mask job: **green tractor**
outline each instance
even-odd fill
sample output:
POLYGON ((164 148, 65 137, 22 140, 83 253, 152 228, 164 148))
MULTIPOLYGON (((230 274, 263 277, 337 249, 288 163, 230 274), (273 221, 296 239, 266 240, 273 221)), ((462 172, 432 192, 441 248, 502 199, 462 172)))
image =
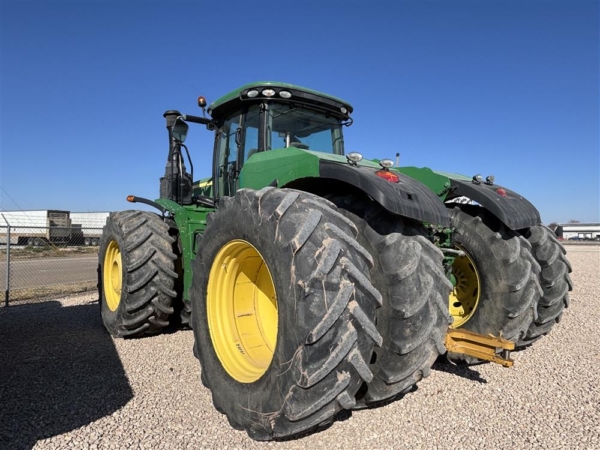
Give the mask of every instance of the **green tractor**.
POLYGON ((99 253, 99 289, 103 324, 114 337, 137 337, 156 334, 175 323, 192 326, 203 384, 211 391, 215 408, 226 415, 231 425, 258 440, 286 438, 329 424, 340 410, 378 405, 410 391, 420 379, 427 376, 435 360, 446 353, 470 361, 487 360, 510 366, 509 351, 544 334, 559 317, 567 298, 569 266, 558 243, 543 226, 534 207, 509 190, 486 203, 488 191, 504 188, 468 178, 416 168, 394 168, 393 160, 367 161, 358 152, 344 153, 343 127, 351 125, 352 106, 339 98, 286 83, 258 82, 243 86, 212 103, 205 114, 206 100, 198 98, 203 117, 168 111, 164 114, 169 137, 169 154, 157 201, 129 195, 128 200, 152 205, 159 213, 135 210, 111 213, 104 230, 99 253), (189 122, 200 124, 215 132, 212 178, 194 181, 193 167, 185 141, 189 122), (466 195, 480 206, 451 203, 466 195))

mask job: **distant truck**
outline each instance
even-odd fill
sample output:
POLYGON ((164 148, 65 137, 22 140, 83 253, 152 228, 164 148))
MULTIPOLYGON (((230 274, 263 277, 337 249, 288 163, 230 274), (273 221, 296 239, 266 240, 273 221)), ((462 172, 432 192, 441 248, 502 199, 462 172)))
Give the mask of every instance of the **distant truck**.
POLYGON ((8 227, 10 227, 10 243, 17 245, 40 246, 47 245, 48 243, 57 244, 68 244, 71 239, 71 220, 69 211, 55 210, 31 210, 27 211, 0 211, 0 243, 6 243, 8 235, 8 227))
POLYGON ((99 243, 102 233, 102 229, 106 223, 106 220, 109 215, 109 212, 71 212, 71 219, 73 230, 71 242, 74 245, 97 246, 99 243))

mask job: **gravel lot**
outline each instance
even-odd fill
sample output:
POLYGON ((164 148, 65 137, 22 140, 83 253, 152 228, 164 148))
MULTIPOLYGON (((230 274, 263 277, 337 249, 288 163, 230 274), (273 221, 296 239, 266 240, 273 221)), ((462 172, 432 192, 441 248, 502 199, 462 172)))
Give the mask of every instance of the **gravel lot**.
POLYGON ((374 409, 345 413, 329 428, 294 441, 262 443, 251 441, 244 432, 233 430, 225 418, 213 408, 210 393, 200 383, 199 366, 191 351, 193 339, 191 330, 137 340, 112 340, 102 327, 96 293, 41 303, 17 304, 0 310, 0 448, 15 449, 25 448, 48 449, 67 448, 88 449, 289 448, 504 449, 508 448, 577 449, 600 449, 600 248, 568 245, 568 257, 573 266, 572 278, 575 285, 571 306, 549 335, 527 350, 514 354, 515 366, 509 370, 490 363, 465 369, 437 363, 430 377, 422 381, 416 391, 393 403, 374 409))

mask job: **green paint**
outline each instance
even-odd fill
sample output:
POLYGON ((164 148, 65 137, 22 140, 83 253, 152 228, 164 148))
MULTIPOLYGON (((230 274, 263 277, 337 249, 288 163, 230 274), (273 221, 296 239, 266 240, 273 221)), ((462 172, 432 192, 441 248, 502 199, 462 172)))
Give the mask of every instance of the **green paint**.
POLYGON ((420 182, 429 188, 439 197, 441 201, 445 201, 448 194, 448 189, 450 188, 452 179, 458 180, 471 181, 472 177, 459 174, 441 171, 433 170, 429 168, 420 168, 410 166, 412 167, 396 167, 393 169, 410 177, 420 182))
MULTIPOLYGON (((343 164, 349 164, 345 156, 290 147, 282 149, 277 149, 258 153, 246 162, 240 173, 239 188, 245 188, 260 189, 271 184, 274 180, 278 180, 278 186, 284 186, 297 179, 320 176, 319 167, 320 160, 334 161, 343 164)), ((382 168, 377 164, 368 160, 362 160, 356 165, 377 168, 382 168)))
POLYGON ((183 297, 184 301, 190 301, 190 296, 189 291, 192 281, 192 262, 195 258, 198 249, 194 246, 197 235, 202 234, 206 227, 206 218, 214 209, 194 205, 186 206, 182 206, 170 200, 164 199, 158 199, 155 201, 171 213, 175 221, 179 231, 179 238, 181 246, 183 262, 182 262, 184 281, 184 288, 183 297))
POLYGON ((239 183, 239 188, 245 188, 260 189, 271 184, 276 179, 279 186, 283 186, 292 181, 301 178, 319 176, 319 157, 316 152, 311 152, 291 147, 290 148, 280 149, 257 153, 250 159, 246 163, 240 172, 239 183))
MULTIPOLYGON (((306 150, 306 152, 313 154, 317 156, 321 159, 326 160, 338 162, 345 164, 349 164, 346 155, 337 155, 328 153, 318 152, 306 150)), ((362 166, 381 169, 382 167, 378 164, 378 160, 367 160, 363 159, 357 163, 358 166, 362 166)))
POLYGON ((212 177, 208 177, 200 180, 193 183, 193 195, 200 195, 208 197, 213 197, 213 186, 212 177))
POLYGON ((393 169, 401 173, 422 183, 435 193, 439 197, 441 201, 444 201, 448 193, 448 189, 450 186, 450 177, 445 174, 438 172, 436 172, 428 168, 408 167, 397 167, 393 169))
MULTIPOLYGON (((457 283, 457 280, 454 274, 451 274, 449 278, 450 278, 450 282, 451 282, 453 287, 456 287, 457 283)), ((452 263, 449 265, 452 266, 452 263)))

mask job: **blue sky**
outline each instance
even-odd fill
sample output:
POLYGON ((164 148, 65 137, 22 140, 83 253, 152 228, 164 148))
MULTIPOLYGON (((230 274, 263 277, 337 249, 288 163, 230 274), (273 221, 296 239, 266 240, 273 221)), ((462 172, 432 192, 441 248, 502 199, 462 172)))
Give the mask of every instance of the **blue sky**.
MULTIPOLYGON (((1 42, 0 209, 65 209, 73 211, 105 211, 131 208, 124 198, 130 193, 156 199, 168 149, 163 113, 167 108, 200 115, 195 98, 203 94, 210 102, 240 85, 259 80, 276 80, 298 84, 341 97, 354 105, 354 125, 346 130, 346 151, 359 151, 369 158, 392 158, 400 151, 401 165, 420 166, 466 174, 495 174, 497 183, 517 191, 539 208, 544 223, 574 221, 600 222, 599 77, 599 7, 597 1, 337 1, 121 2, 2 1, 0 13, 1 42)), ((192 125, 188 141, 197 177, 210 175, 212 136, 202 127, 192 125)))

